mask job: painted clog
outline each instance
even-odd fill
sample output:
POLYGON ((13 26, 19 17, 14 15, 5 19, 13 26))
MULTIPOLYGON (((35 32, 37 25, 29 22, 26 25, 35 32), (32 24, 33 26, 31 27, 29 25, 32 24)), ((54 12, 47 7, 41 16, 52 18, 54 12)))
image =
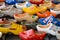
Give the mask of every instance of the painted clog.
POLYGON ((11 5, 15 4, 16 2, 16 0, 5 0, 5 3, 11 5))
POLYGON ((56 24, 54 25, 60 26, 60 21, 57 21, 59 20, 54 17, 54 16, 50 16, 46 18, 40 18, 39 21, 40 24, 45 25, 51 23, 56 24))
POLYGON ((14 14, 14 18, 18 21, 22 21, 25 20, 29 22, 33 22, 37 20, 38 18, 38 16, 30 15, 26 13, 22 13, 24 14, 14 14))
POLYGON ((28 2, 23 2, 25 3, 17 3, 15 4, 17 8, 22 9, 25 7, 30 7, 32 4, 28 2))
POLYGON ((38 5, 43 3, 45 1, 43 0, 31 0, 29 1, 33 4, 37 4, 38 5))
POLYGON ((56 15, 57 14, 47 11, 43 13, 38 13, 40 12, 36 13, 38 17, 43 18, 49 17, 50 15, 54 15, 52 16, 56 17, 56 15))
POLYGON ((60 14, 60 4, 56 4, 58 5, 54 5, 54 7, 49 10, 53 13, 60 14))
POLYGON ((35 6, 37 5, 33 5, 29 7, 25 7, 24 6, 23 11, 31 15, 35 14, 39 11, 38 7, 35 6))
POLYGON ((5 7, 6 8, 1 9, 1 13, 5 14, 6 15, 12 16, 12 18, 14 14, 17 13, 22 13, 22 10, 20 9, 14 8, 13 5, 9 5, 5 7), (14 10, 14 11, 13 12, 13 10, 14 10))
POLYGON ((51 1, 44 1, 44 3, 39 5, 40 6, 47 7, 49 9, 51 7, 52 3, 51 1))
POLYGON ((56 26, 51 23, 50 24, 44 25, 38 25, 36 26, 38 31, 43 31, 50 34, 55 35, 56 35, 56 26))
POLYGON ((46 18, 41 18, 39 19, 39 23, 43 25, 46 25, 52 22, 54 18, 53 16, 50 16, 46 18))
POLYGON ((44 32, 36 32, 32 29, 25 31, 19 33, 19 37, 23 40, 43 40, 46 35, 46 33, 44 32))

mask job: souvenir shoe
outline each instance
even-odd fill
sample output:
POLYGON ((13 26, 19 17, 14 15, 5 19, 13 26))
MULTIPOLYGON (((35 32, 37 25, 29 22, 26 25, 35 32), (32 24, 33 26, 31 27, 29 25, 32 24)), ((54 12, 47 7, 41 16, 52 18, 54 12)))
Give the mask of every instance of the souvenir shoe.
POLYGON ((39 21, 40 24, 44 25, 48 24, 52 22, 54 18, 53 16, 50 16, 46 18, 40 18, 39 21))
POLYGON ((0 13, 7 14, 8 15, 13 6, 14 5, 8 5, 3 8, 2 7, 0 11, 2 12, 0 13))
POLYGON ((22 9, 25 7, 30 7, 32 4, 28 2, 24 2, 22 3, 17 3, 15 4, 17 8, 22 9))
POLYGON ((16 0, 5 0, 5 3, 11 5, 15 4, 16 2, 16 0))
POLYGON ((39 10, 37 6, 35 5, 33 5, 29 7, 25 7, 24 6, 23 11, 31 15, 36 14, 38 11, 39 13, 39 10))
POLYGON ((58 4, 60 3, 60 0, 52 0, 53 3, 58 4))
POLYGON ((19 33, 19 37, 23 40, 43 40, 46 35, 46 33, 44 32, 38 32, 36 33, 33 29, 29 29, 31 30, 21 32, 19 33))
POLYGON ((30 0, 30 3, 39 5, 40 4, 41 4, 45 1, 43 0, 30 0))
POLYGON ((1 13, 5 14, 6 15, 12 16, 12 18, 14 14, 17 13, 22 13, 22 10, 20 9, 14 8, 13 5, 9 5, 5 7, 6 8, 1 9, 1 13), (13 12, 13 10, 14 10, 14 11, 13 12))
POLYGON ((47 11, 43 13, 36 12, 38 13, 36 13, 38 17, 43 18, 49 17, 50 15, 54 15, 52 16, 56 17, 56 14, 48 11, 47 11))
POLYGON ((53 17, 55 16, 49 16, 51 17, 44 18, 40 18, 39 21, 40 24, 45 25, 51 23, 56 24, 54 25, 60 26, 60 21, 57 21, 59 20, 53 17))
POLYGON ((25 27, 23 25, 17 24, 13 22, 9 25, 11 26, 7 26, 1 27, 0 25, 0 32, 4 33, 5 34, 10 34, 10 33, 14 35, 19 35, 20 32, 25 31, 25 27), (14 31, 13 32, 13 30, 14 30, 14 31))
POLYGON ((52 9, 51 7, 50 11, 53 13, 60 14, 60 4, 55 5, 52 9))
POLYGON ((10 9, 14 6, 12 5, 5 5, 5 7, 0 9, 2 10, 0 11, 5 11, 12 10, 10 9))
POLYGON ((37 20, 39 18, 37 16, 26 14, 28 13, 24 13, 22 14, 14 14, 14 18, 18 21, 22 21, 25 20, 29 22, 33 22, 37 20))
POLYGON ((37 25, 36 27, 38 31, 43 31, 50 34, 55 35, 57 34, 55 34, 56 32, 56 27, 58 26, 56 26, 51 23, 50 23, 46 25, 37 25))
POLYGON ((42 6, 43 7, 47 7, 48 10, 51 6, 52 4, 52 2, 50 1, 45 0, 44 3, 39 5, 41 7, 42 6))
POLYGON ((5 8, 5 3, 4 2, 0 2, 0 9, 5 8))

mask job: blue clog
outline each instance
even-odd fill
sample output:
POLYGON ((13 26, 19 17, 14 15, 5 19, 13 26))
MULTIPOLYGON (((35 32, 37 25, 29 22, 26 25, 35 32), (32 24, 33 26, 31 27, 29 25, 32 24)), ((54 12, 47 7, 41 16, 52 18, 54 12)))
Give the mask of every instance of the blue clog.
POLYGON ((5 0, 5 3, 11 5, 15 4, 16 2, 16 0, 5 0))
POLYGON ((43 25, 47 25, 48 23, 52 23, 58 26, 60 26, 60 21, 57 21, 59 20, 53 17, 55 16, 50 16, 46 18, 41 18, 39 19, 39 23, 43 25))
POLYGON ((13 5, 17 3, 22 3, 26 0, 5 0, 5 3, 11 5, 13 5))
POLYGON ((50 16, 46 18, 41 18, 39 19, 39 23, 43 25, 47 25, 49 23, 53 21, 54 17, 52 16, 50 16))

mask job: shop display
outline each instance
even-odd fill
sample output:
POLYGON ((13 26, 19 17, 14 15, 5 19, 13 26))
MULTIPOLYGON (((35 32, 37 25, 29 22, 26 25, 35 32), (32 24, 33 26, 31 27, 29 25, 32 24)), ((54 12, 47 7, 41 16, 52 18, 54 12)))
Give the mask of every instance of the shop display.
POLYGON ((23 40, 55 40, 60 39, 60 3, 59 5, 60 1, 60 0, 0 0, 0 40, 3 40, 1 39, 6 40, 20 40, 18 39, 23 40), (17 36, 20 38, 15 37, 17 36), (6 37, 7 34, 7 39, 6 37))
POLYGON ((56 17, 56 14, 48 11, 42 13, 38 12, 36 13, 38 17, 43 18, 49 17, 50 15, 54 15, 52 16, 56 17))
POLYGON ((22 40, 43 40, 46 34, 47 33, 43 32, 35 33, 34 30, 30 29, 31 30, 25 31, 20 33, 19 36, 22 40))
POLYGON ((18 21, 22 21, 25 20, 28 22, 33 22, 37 20, 38 18, 38 16, 30 15, 28 13, 24 13, 22 14, 14 14, 14 18, 18 21))

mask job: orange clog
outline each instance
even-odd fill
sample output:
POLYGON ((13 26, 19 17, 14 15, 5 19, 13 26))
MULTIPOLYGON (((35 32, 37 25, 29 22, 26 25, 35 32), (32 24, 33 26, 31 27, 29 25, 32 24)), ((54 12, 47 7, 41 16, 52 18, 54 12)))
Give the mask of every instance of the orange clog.
POLYGON ((38 13, 40 12, 36 13, 38 17, 45 18, 51 15, 54 15, 52 16, 56 17, 56 14, 54 13, 52 13, 48 11, 47 11, 43 13, 38 13))

